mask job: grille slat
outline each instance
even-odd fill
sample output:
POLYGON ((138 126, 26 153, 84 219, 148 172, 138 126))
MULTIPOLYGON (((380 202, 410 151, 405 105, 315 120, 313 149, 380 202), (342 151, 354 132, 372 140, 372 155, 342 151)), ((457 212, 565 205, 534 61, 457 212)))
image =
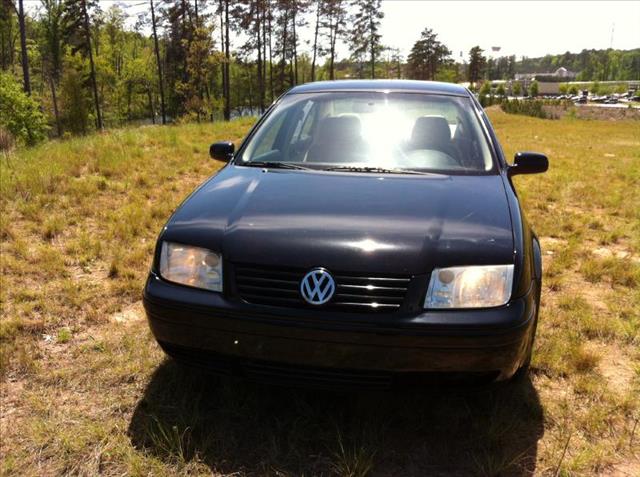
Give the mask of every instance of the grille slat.
MULTIPOLYGON (((407 277, 363 275, 332 273, 334 279, 336 283, 336 292, 332 300, 318 309, 349 312, 383 312, 396 311, 402 306, 411 278, 407 277)), ((299 294, 300 281, 309 270, 284 269, 251 265, 236 265, 235 270, 237 290, 241 298, 249 303, 276 306, 308 308, 315 308, 304 301, 299 294)))
POLYGON ((256 286, 250 285, 245 285, 243 284, 238 286, 241 291, 247 290, 250 293, 266 294, 271 292, 276 293, 290 294, 297 295, 298 293, 297 289, 289 289, 281 288, 256 286))
POLYGON ((340 284, 337 289, 346 289, 365 292, 382 292, 397 293, 404 294, 406 291, 406 287, 384 287, 372 285, 346 285, 340 284))

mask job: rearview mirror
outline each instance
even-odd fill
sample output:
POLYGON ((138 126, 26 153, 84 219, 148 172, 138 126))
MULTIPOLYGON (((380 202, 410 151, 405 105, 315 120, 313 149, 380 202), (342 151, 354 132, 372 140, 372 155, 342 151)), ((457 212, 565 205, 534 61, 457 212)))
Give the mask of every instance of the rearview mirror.
POLYGON ((541 173, 547 171, 549 165, 547 157, 543 154, 532 152, 517 152, 514 157, 514 163, 509 167, 508 171, 509 175, 526 174, 541 173))
POLYGON ((232 142, 225 141, 221 142, 216 142, 211 145, 209 150, 210 156, 214 159, 222 161, 227 162, 232 159, 235 148, 234 144, 232 142))

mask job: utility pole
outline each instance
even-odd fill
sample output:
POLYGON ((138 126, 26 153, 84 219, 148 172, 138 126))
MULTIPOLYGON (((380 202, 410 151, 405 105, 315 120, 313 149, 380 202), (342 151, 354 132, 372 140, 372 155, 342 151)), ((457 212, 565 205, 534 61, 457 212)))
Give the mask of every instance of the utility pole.
POLYGON ((159 88, 161 102, 161 106, 162 124, 166 124, 165 102, 163 80, 159 47, 158 39, 157 35, 155 13, 153 0, 150 0, 151 11, 152 21, 152 27, 154 39, 155 51, 158 72, 159 88))

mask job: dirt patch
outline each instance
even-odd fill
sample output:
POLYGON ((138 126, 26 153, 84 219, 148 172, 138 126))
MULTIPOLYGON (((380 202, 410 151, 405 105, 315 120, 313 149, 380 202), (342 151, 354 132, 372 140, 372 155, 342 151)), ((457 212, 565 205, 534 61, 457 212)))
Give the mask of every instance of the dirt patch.
POLYGON ((543 255, 553 255, 557 251, 567 245, 567 240, 551 237, 540 237, 540 244, 543 255))
POLYGON ((619 345, 612 345, 600 343, 594 344, 590 345, 600 354, 601 358, 598 364, 598 369, 600 373, 607 381, 610 388, 616 392, 626 393, 629 389, 634 378, 634 372, 632 360, 633 350, 627 350, 619 345))
POLYGON ((640 262, 640 257, 635 256, 629 251, 623 247, 618 245, 609 245, 611 246, 601 247, 592 250, 593 254, 600 258, 608 258, 613 257, 621 259, 628 259, 635 262, 640 262))
POLYGON ((612 477, 636 477, 640 475, 640 459, 633 459, 633 460, 615 465, 610 469, 602 474, 603 476, 612 477))
POLYGON ((137 302, 110 316, 110 321, 113 322, 123 324, 141 321, 144 319, 144 311, 141 300, 137 302))

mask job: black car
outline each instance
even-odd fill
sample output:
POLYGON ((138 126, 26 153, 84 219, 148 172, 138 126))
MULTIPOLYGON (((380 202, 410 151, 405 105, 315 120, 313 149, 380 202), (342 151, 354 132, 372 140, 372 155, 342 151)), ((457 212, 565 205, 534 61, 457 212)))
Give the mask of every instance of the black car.
POLYGON ((508 164, 487 116, 469 89, 456 85, 430 81, 324 81, 295 87, 276 101, 254 126, 236 152, 230 141, 211 145, 210 155, 229 164, 200 186, 173 214, 158 238, 153 265, 144 290, 144 303, 151 329, 163 350, 178 361, 256 380, 309 385, 388 385, 406 380, 449 376, 503 381, 526 369, 530 362, 537 321, 541 287, 541 254, 539 241, 525 219, 511 178, 517 174, 544 172, 549 165, 545 155, 521 152, 508 164))

